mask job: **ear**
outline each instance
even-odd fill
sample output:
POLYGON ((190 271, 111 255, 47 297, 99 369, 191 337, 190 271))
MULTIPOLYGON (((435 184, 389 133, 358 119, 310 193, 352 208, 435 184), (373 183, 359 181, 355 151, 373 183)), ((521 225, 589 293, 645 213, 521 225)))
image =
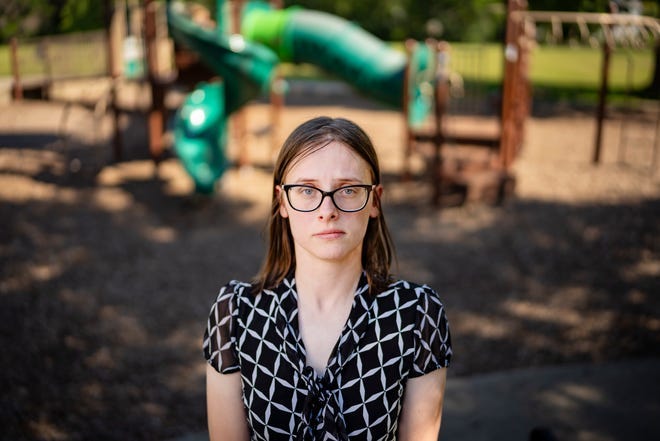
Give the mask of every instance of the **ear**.
POLYGON ((374 188, 373 192, 374 194, 372 198, 372 203, 370 209, 370 217, 377 218, 380 213, 380 202, 382 197, 383 191, 383 187, 379 184, 374 188))
POLYGON ((284 192, 281 186, 276 184, 275 189, 275 196, 279 201, 279 213, 283 218, 287 218, 289 217, 288 213, 288 209, 285 202, 284 192))

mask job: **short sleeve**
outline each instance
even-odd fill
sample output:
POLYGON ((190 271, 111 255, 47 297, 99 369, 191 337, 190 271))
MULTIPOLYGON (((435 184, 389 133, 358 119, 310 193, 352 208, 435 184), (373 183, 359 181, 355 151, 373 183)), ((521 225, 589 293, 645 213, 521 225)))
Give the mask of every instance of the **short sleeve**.
POLYGON ((415 377, 421 376, 440 368, 445 368, 449 366, 452 356, 451 339, 448 321, 446 315, 444 306, 441 302, 437 293, 427 286, 417 287, 419 298, 416 314, 415 343, 415 354, 413 370, 410 376, 415 377))
POLYGON ((203 339, 203 354, 208 363, 217 371, 224 374, 232 373, 239 371, 238 357, 236 347, 236 325, 238 317, 238 309, 239 286, 238 282, 233 281, 222 287, 210 311, 203 339))

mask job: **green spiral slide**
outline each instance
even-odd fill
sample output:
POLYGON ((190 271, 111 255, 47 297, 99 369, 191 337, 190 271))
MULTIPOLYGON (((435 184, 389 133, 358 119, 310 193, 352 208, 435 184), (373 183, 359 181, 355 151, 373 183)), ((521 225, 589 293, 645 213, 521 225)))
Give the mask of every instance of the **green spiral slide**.
MULTIPOLYGON (((259 2, 251 2, 245 7, 242 19, 241 32, 247 40, 262 43, 276 52, 281 61, 313 64, 339 77, 367 96, 398 109, 402 108, 405 70, 407 65, 406 54, 391 47, 354 23, 331 14, 294 7, 282 10, 273 10, 266 4, 259 2)), ((431 71, 434 67, 432 55, 425 45, 418 44, 413 55, 411 70, 413 76, 411 84, 413 95, 421 93, 420 84, 432 80, 431 71)))
MULTIPOLYGON (((272 9, 266 1, 250 1, 245 4, 241 16, 241 35, 229 35, 217 30, 202 28, 185 16, 175 3, 168 2, 168 24, 171 38, 197 53, 202 61, 222 77, 222 83, 203 83, 189 96, 175 118, 174 129, 174 147, 184 166, 195 182, 197 192, 212 193, 215 181, 221 176, 227 165, 224 153, 226 134, 226 121, 230 114, 248 102, 269 90, 276 66, 280 61, 313 64, 341 78, 367 96, 397 109, 403 108, 404 82, 407 59, 405 54, 391 47, 351 22, 330 14, 293 7, 282 10, 272 9)), ((410 122, 415 124, 423 120, 431 107, 432 87, 435 65, 432 52, 423 44, 418 44, 412 55, 408 95, 410 122)))

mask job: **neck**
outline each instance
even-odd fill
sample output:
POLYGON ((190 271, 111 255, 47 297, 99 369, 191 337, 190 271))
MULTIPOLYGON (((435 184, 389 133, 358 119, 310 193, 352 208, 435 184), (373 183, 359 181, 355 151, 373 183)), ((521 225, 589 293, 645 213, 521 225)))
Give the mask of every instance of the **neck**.
POLYGON ((297 291, 301 302, 315 305, 320 309, 328 309, 349 298, 352 299, 358 284, 362 269, 360 264, 352 266, 327 264, 318 265, 307 265, 298 263, 295 272, 297 291))

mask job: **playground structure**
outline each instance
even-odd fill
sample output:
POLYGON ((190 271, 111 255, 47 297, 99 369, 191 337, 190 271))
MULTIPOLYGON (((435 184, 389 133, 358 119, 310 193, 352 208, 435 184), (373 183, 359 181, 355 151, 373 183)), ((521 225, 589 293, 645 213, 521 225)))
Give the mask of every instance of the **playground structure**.
MULTIPOLYGON (((352 23, 329 14, 298 9, 281 10, 279 2, 218 1, 216 18, 196 16, 175 3, 167 1, 165 27, 162 19, 165 15, 157 2, 147 0, 131 20, 143 22, 143 27, 132 32, 122 43, 117 41, 115 20, 109 23, 107 38, 109 44, 107 65, 112 80, 100 108, 111 107, 117 121, 118 108, 115 101, 115 83, 122 74, 117 69, 117 46, 123 46, 124 77, 141 77, 148 81, 151 104, 148 110, 149 151, 156 162, 163 154, 168 111, 165 105, 166 92, 177 81, 191 91, 177 112, 173 128, 175 150, 201 193, 209 193, 228 165, 225 150, 229 119, 236 139, 244 141, 245 122, 240 110, 254 98, 270 94, 273 105, 271 131, 275 134, 284 91, 277 67, 279 62, 311 63, 333 73, 373 99, 402 111, 406 129, 404 144, 404 177, 410 176, 408 161, 420 144, 431 144, 433 149, 428 161, 433 189, 433 204, 440 204, 443 192, 461 186, 465 194, 470 187, 480 187, 472 197, 497 203, 512 191, 514 180, 510 168, 523 143, 525 122, 530 112, 531 90, 528 79, 529 59, 533 44, 535 23, 547 21, 556 29, 572 20, 591 44, 596 41, 589 33, 589 23, 599 23, 606 37, 604 47, 612 48, 608 30, 615 25, 637 26, 657 40, 658 21, 654 19, 608 14, 537 13, 528 11, 525 0, 508 0, 506 41, 504 48, 504 73, 498 117, 498 134, 458 133, 445 130, 451 92, 442 62, 446 44, 430 40, 423 43, 408 41, 405 53, 396 51, 352 23), (489 159, 448 161, 455 145, 466 145, 490 151, 489 159), (163 40, 174 41, 173 70, 164 61, 163 40)), ((600 144, 607 86, 605 61, 596 146, 600 144)), ((121 158, 121 132, 115 129, 114 144, 115 158, 121 158)), ((238 163, 243 164, 247 159, 239 157, 238 163)), ((593 162, 598 162, 596 147, 593 162)), ((658 159, 655 147, 653 163, 658 159)))
MULTIPOLYGON (((576 13, 556 11, 528 11, 522 8, 511 12, 509 19, 510 26, 522 41, 521 46, 530 47, 536 43, 538 25, 550 25, 550 31, 546 38, 551 44, 561 43, 576 27, 580 44, 602 48, 602 63, 600 67, 600 79, 599 98, 596 113, 596 128, 592 158, 593 164, 599 164, 601 157, 604 124, 607 118, 607 102, 610 65, 613 53, 620 48, 655 48, 657 54, 660 43, 660 19, 633 14, 613 13, 606 14, 592 13, 576 13)), ((660 102, 656 99, 655 110, 652 109, 651 116, 643 122, 651 127, 653 135, 648 141, 651 146, 652 156, 650 162, 651 170, 657 170, 660 146, 660 102)), ((623 162, 629 141, 626 135, 628 125, 638 118, 624 117, 622 121, 621 137, 619 143, 619 162, 623 162)), ((629 79, 633 67, 629 61, 627 66, 629 79)), ((629 83, 626 88, 629 94, 631 88, 629 83)), ((507 42, 507 52, 509 47, 507 42)))
MULTIPOLYGON (((439 203, 443 193, 459 184, 468 197, 497 203, 514 189, 515 177, 508 171, 523 145, 525 133, 525 121, 530 116, 532 92, 529 79, 530 61, 534 46, 538 44, 537 25, 549 24, 552 29, 548 41, 553 44, 564 43, 564 28, 569 34, 575 26, 581 44, 603 48, 603 59, 600 69, 600 84, 592 162, 597 165, 601 160, 604 124, 607 118, 607 105, 609 74, 612 53, 619 47, 649 48, 660 45, 660 21, 654 18, 628 14, 573 13, 558 11, 528 11, 526 0, 509 0, 507 4, 507 20, 504 47, 504 71, 498 115, 498 133, 487 132, 483 130, 461 131, 452 130, 447 123, 452 117, 450 107, 452 100, 452 80, 448 74, 441 75, 435 87, 435 106, 431 126, 421 130, 409 124, 406 131, 404 171, 407 175, 411 155, 422 144, 432 144, 431 165, 434 203, 439 203), (458 157, 453 152, 457 146, 467 146, 469 154, 458 157), (480 155, 474 150, 487 150, 491 155, 480 155)), ((651 152, 650 170, 657 170, 660 146, 660 102, 649 103, 656 108, 642 116, 631 111, 621 119, 618 163, 625 163, 626 149, 633 139, 626 135, 631 124, 645 124, 653 135, 642 141, 649 143, 651 152)), ((441 53, 450 51, 448 43, 426 42, 438 51, 438 60, 450 59, 441 53)), ((454 68, 449 64, 438 68, 450 72, 454 68)), ((629 84, 626 92, 632 92, 629 84)))
MULTIPOLYGON (((424 120, 431 106, 432 94, 424 91, 433 75, 432 54, 424 44, 415 45, 410 63, 403 53, 392 48, 357 26, 341 18, 320 12, 294 8, 283 10, 264 2, 233 2, 233 10, 240 10, 240 33, 226 35, 221 29, 232 28, 237 29, 235 14, 226 14, 218 19, 216 29, 200 27, 174 3, 168 4, 168 19, 170 34, 174 41, 198 55, 202 61, 221 77, 225 93, 222 114, 216 114, 217 120, 209 125, 225 133, 224 122, 250 100, 268 93, 276 82, 276 67, 279 62, 309 63, 331 72, 373 99, 400 110, 403 102, 406 71, 410 65, 418 75, 417 80, 406 86, 411 89, 408 97, 409 117, 412 122, 424 120), (223 24, 226 16, 235 19, 228 24, 223 24)), ((188 100, 175 121, 175 148, 202 193, 210 191, 214 179, 222 173, 222 164, 216 163, 209 169, 207 152, 212 150, 213 139, 218 139, 219 132, 208 135, 193 134, 195 124, 192 115, 201 116, 205 110, 195 108, 195 104, 188 100), (205 137, 204 146, 198 141, 205 137)), ((207 103, 212 99, 208 91, 191 94, 199 99, 203 96, 207 103)), ((202 107, 209 105, 199 102, 202 107)))

